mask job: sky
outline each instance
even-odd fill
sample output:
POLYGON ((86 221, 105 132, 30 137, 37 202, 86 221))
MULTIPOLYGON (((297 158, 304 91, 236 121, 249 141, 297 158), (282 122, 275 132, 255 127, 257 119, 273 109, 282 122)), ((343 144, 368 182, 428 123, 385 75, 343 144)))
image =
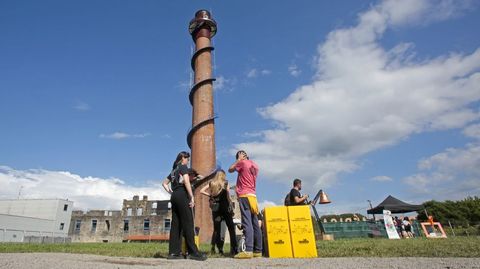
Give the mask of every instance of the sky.
MULTIPOLYGON (((62 198, 72 200, 77 209, 120 209, 123 199, 131 199, 133 195, 148 195, 150 199, 170 199, 160 186, 178 152, 188 149, 186 136, 191 124, 191 108, 188 98, 192 75, 190 65, 193 44, 187 25, 198 9, 210 10, 218 24, 218 31, 214 39, 214 93, 217 165, 225 169, 233 162, 236 150, 244 148, 261 169, 256 185, 260 207, 282 203, 295 178, 302 178, 303 192, 313 197, 320 188, 327 192, 332 204, 316 206, 320 214, 356 212, 365 215, 370 201, 374 207, 390 194, 409 203, 421 203, 430 200, 457 200, 480 193, 480 3, 472 0, 334 1, 243 1, 225 3, 218 1, 0 1, 0 199, 62 198)), ((231 173, 227 178, 234 183, 237 175, 231 173)))

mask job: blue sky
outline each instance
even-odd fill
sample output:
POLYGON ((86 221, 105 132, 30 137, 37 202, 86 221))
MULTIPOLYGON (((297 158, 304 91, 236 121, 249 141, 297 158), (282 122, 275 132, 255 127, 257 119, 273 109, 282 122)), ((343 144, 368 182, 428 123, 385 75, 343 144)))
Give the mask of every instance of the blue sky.
POLYGON ((179 150, 187 150, 186 135, 191 123, 191 109, 188 96, 191 75, 190 57, 193 44, 187 30, 188 23, 198 9, 209 9, 218 24, 218 32, 213 41, 215 48, 215 86, 216 136, 218 164, 225 168, 234 161, 233 153, 239 148, 246 149, 261 169, 258 181, 258 196, 262 204, 280 203, 295 177, 304 180, 304 192, 313 195, 322 187, 334 202, 317 208, 323 213, 365 212, 370 199, 375 206, 390 194, 415 204, 428 200, 461 199, 466 195, 480 195, 480 71, 480 7, 476 1, 409 0, 405 1, 302 1, 294 3, 287 1, 245 1, 225 4, 217 1, 100 1, 1 1, 0 6, 0 177, 2 199, 17 198, 20 189, 22 198, 70 198, 80 208, 120 208, 122 199, 147 193, 152 200, 168 198, 159 185, 179 150))

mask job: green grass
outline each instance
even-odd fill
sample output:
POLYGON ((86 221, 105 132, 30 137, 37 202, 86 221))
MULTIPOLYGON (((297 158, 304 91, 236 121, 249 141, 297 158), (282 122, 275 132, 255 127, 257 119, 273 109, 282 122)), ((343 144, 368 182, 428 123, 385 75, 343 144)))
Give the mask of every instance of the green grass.
POLYGON ((2 243, 0 246, 0 253, 17 253, 40 252, 72 253, 91 254, 110 256, 141 257, 164 257, 168 252, 168 244, 164 243, 88 243, 50 244, 20 243, 2 243))
MULTIPOLYGON (((399 240, 377 239, 347 239, 331 241, 317 241, 318 257, 480 257, 480 237, 455 237, 457 238, 437 239, 430 239, 420 238, 399 240)), ((34 244, 12 243, 0 243, 0 253, 54 252, 59 253, 73 253, 92 254, 110 256, 139 257, 154 257, 159 258, 166 257, 168 250, 168 244, 164 243, 82 243, 60 244, 34 244)), ((202 244, 200 247, 201 251, 208 252, 210 248, 210 244, 202 244)), ((218 255, 208 255, 211 257, 221 257, 218 255)), ((226 245, 224 249, 228 250, 230 246, 226 245)))
POLYGON ((420 238, 396 240, 382 239, 348 239, 332 241, 317 241, 318 256, 321 257, 480 257, 480 237, 453 237, 455 238, 437 239, 432 239, 420 238))
MULTIPOLYGON (((56 244, 16 243, 0 243, 0 253, 23 253, 44 252, 67 253, 94 254, 108 256, 133 257, 151 257, 160 258, 168 256, 168 243, 70 243, 64 244, 60 243, 56 244)), ((208 253, 210 249, 210 244, 202 244, 199 250, 208 253)), ((224 249, 229 251, 229 246, 227 243, 224 249)), ((209 257, 222 257, 219 255, 209 255, 209 257)))

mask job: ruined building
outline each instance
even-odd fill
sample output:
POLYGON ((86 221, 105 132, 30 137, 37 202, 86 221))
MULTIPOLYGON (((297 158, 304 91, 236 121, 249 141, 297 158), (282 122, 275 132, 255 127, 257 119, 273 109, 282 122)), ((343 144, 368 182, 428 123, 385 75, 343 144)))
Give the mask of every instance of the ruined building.
POLYGON ((124 199, 122 210, 91 210, 87 212, 73 210, 69 230, 69 236, 73 242, 118 242, 141 241, 167 241, 169 237, 171 218, 170 202, 167 200, 148 200, 148 196, 143 196, 142 201, 137 194, 132 200, 128 200, 124 199))

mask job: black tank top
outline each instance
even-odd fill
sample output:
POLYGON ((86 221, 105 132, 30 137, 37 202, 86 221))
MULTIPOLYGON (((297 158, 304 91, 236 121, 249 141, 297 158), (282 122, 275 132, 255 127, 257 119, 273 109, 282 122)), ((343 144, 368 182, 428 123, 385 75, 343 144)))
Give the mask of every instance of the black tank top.
POLYGON ((222 211, 227 211, 229 206, 229 202, 228 197, 229 193, 227 190, 228 182, 227 184, 226 182, 224 187, 217 196, 214 196, 212 197, 213 201, 214 202, 219 204, 219 210, 222 211))

